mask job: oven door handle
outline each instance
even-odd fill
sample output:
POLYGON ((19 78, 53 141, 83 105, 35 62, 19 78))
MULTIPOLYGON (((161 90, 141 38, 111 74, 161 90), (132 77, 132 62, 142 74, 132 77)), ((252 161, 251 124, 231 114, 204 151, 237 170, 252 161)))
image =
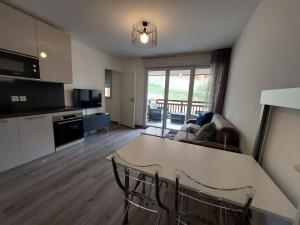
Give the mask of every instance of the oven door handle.
POLYGON ((68 121, 57 122, 58 125, 70 123, 72 122, 83 121, 83 118, 79 118, 81 119, 68 120, 68 121))

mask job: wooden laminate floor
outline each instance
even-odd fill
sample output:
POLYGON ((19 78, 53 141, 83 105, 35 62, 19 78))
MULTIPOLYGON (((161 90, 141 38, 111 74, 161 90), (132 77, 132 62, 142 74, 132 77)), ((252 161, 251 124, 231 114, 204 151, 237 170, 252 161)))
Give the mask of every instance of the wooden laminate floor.
MULTIPOLYGON (((99 134, 88 137, 84 143, 72 147, 53 154, 0 174, 0 225, 110 225, 121 224, 123 209, 123 204, 121 192, 115 182, 110 162, 106 161, 105 158, 108 154, 116 150, 130 141, 139 135, 141 130, 134 130, 122 127, 113 130, 108 133, 99 135, 99 134)), ((153 224, 154 216, 137 209, 132 208, 130 212, 130 224, 135 225, 142 225, 153 224)), ((163 215, 161 224, 175 224, 170 216, 163 215)), ((167 198, 168 204, 172 204, 173 195, 171 190, 167 198)))

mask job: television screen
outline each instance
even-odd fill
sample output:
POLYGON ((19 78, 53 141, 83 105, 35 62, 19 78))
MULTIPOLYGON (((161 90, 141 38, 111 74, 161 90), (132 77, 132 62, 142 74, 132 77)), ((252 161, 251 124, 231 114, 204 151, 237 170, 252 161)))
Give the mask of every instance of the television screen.
POLYGON ((98 90, 91 90, 91 103, 92 107, 99 107, 103 106, 101 104, 101 92, 98 90))
POLYGON ((73 103, 74 107, 88 108, 101 107, 102 105, 101 96, 101 92, 98 90, 79 89, 74 89, 73 92, 73 103))

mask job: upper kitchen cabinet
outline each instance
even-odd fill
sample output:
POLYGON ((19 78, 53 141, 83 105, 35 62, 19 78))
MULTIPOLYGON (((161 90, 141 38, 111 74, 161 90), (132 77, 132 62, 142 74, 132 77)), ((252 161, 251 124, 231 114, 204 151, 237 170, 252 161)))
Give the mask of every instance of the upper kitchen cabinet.
POLYGON ((0 39, 0 48, 7 50, 16 52, 37 57, 38 53, 37 51, 36 32, 36 20, 33 18, 4 4, 0 2, 0 28, 1 32, 0 39))
POLYGON ((41 80, 45 81, 65 83, 72 83, 72 73, 71 50, 71 42, 70 35, 49 25, 39 21, 37 21, 37 35, 39 58, 40 68, 40 72, 41 80))

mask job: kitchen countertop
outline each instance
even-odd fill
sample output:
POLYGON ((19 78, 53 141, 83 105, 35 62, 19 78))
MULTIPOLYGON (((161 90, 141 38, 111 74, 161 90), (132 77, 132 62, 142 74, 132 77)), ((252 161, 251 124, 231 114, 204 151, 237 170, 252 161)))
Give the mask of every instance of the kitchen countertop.
POLYGON ((47 114, 51 113, 55 113, 71 111, 82 110, 82 108, 70 107, 64 107, 62 108, 46 108, 30 110, 26 111, 22 111, 6 113, 0 113, 0 119, 4 119, 18 117, 30 116, 37 115, 47 114))

